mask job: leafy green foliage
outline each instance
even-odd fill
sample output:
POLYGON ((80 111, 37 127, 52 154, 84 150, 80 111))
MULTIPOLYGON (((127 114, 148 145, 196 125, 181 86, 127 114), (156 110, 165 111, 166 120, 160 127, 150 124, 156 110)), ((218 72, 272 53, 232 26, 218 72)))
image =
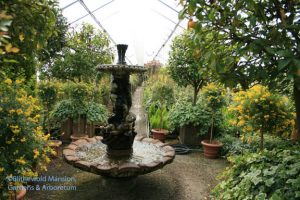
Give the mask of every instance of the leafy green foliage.
POLYGON ((67 45, 67 37, 66 33, 68 32, 68 24, 66 18, 62 15, 62 11, 59 9, 55 9, 54 13, 56 17, 55 28, 56 26, 55 33, 50 36, 47 41, 47 45, 38 52, 38 56, 39 60, 44 64, 42 65, 49 65, 49 64, 55 57, 59 56, 59 52, 67 45))
POLYGON ((49 119, 50 112, 55 104, 57 100, 57 96, 58 90, 57 86, 55 83, 45 82, 39 82, 38 87, 38 96, 42 105, 43 105, 43 127, 45 130, 46 126, 49 133, 50 131, 50 127, 51 125, 49 119))
MULTIPOLYGON (((214 38, 216 42, 217 48, 214 53, 216 58, 218 59, 217 63, 223 64, 219 72, 223 72, 229 75, 231 73, 238 77, 246 78, 247 82, 259 81, 263 83, 267 83, 271 86, 281 87, 286 85, 286 83, 294 77, 299 84, 299 76, 297 72, 299 68, 299 57, 300 53, 299 48, 300 41, 299 34, 300 29, 297 21, 300 15, 300 10, 299 3, 282 1, 256 1, 252 0, 242 1, 212 1, 198 0, 196 1, 181 1, 184 5, 183 15, 187 13, 196 16, 198 20, 198 25, 195 33, 203 34, 202 30, 204 26, 210 30, 216 31, 216 35, 214 38), (224 54, 224 44, 226 44, 229 57, 217 55, 224 54)), ((234 79, 230 81, 235 81, 238 79, 234 79)))
POLYGON ((17 48, 13 48, 11 43, 9 41, 10 38, 7 31, 12 22, 12 16, 8 15, 7 15, 5 11, 1 11, 0 14, 0 32, 1 30, 0 39, 0 55, 2 55, 0 58, 0 63, 6 62, 8 61, 4 59, 3 56, 4 55, 8 53, 16 53, 20 50, 17 48))
POLYGON ((42 76, 49 78, 56 78, 61 80, 84 81, 89 82, 94 81, 97 77, 97 73, 95 67, 99 64, 106 64, 111 63, 113 58, 113 54, 112 50, 109 46, 109 40, 107 36, 103 32, 95 30, 92 25, 87 24, 83 24, 81 30, 77 32, 73 32, 69 33, 67 40, 67 47, 63 48, 60 57, 56 57, 50 65, 45 65, 42 69, 42 76))
MULTIPOLYGON (((208 132, 211 126, 211 110, 208 108, 206 103, 199 100, 195 106, 193 106, 192 103, 182 100, 174 104, 174 105, 170 111, 170 123, 172 128, 178 128, 187 125, 199 126, 200 130, 199 131, 199 135, 204 135, 208 134, 208 132)), ((223 120, 221 112, 217 111, 215 114, 215 122, 214 127, 216 135, 217 134, 221 132, 222 132, 223 128, 222 123, 223 125, 223 120)))
POLYGON ((284 137, 289 137, 292 133, 294 128, 295 118, 294 114, 289 105, 287 97, 275 93, 271 93, 266 87, 260 85, 256 85, 246 91, 240 91, 234 95, 233 102, 229 109, 235 117, 231 123, 236 125, 241 129, 243 134, 251 132, 255 133, 261 136, 262 140, 262 144, 261 148, 263 148, 263 134, 267 133, 276 135, 284 137))
POLYGON ((176 37, 171 45, 171 49, 169 57, 169 72, 171 76, 179 86, 185 87, 191 85, 194 89, 194 99, 193 103, 196 104, 198 92, 206 82, 208 82, 211 77, 211 70, 209 70, 209 66, 205 60, 201 55, 202 48, 205 46, 199 46, 193 41, 192 32, 188 31, 183 34, 176 37))
POLYGON ((207 103, 207 105, 210 109, 215 110, 220 110, 225 104, 226 103, 225 98, 225 91, 224 87, 219 84, 215 83, 210 83, 204 87, 201 93, 203 97, 202 97, 207 103))
POLYGON ((47 145, 48 139, 50 135, 45 135, 40 124, 41 123, 40 106, 38 100, 27 93, 25 89, 22 86, 22 81, 20 80, 13 81, 9 78, 5 78, 1 76, 0 79, 0 128, 1 131, 0 136, 0 181, 1 185, 0 196, 1 199, 8 199, 8 194, 13 192, 8 190, 8 185, 13 185, 22 184, 19 182, 14 182, 8 181, 7 176, 24 176, 33 177, 39 174, 34 170, 37 166, 41 170, 46 170, 45 163, 51 162, 47 155, 50 153, 50 149, 47 145))
POLYGON ((86 111, 87 121, 90 122, 106 122, 106 121, 108 117, 108 113, 107 108, 103 105, 98 103, 92 102, 88 102, 86 106, 86 111))
MULTIPOLYGON (((269 86, 271 90, 275 89, 284 90, 292 85, 297 117, 297 126, 300 127, 300 59, 300 28, 299 24, 300 8, 298 1, 257 1, 253 0, 241 1, 218 1, 195 0, 191 1, 180 1, 185 6, 179 17, 184 17, 185 13, 198 19, 197 32, 201 37, 203 26, 209 31, 216 33, 212 40, 214 52, 209 56, 217 59, 210 59, 219 66, 217 71, 222 76, 224 81, 233 85, 240 83, 244 90, 255 83, 259 83, 269 86)), ((297 135, 300 139, 300 129, 298 128, 297 135)))
POLYGON ((150 105, 149 112, 150 125, 152 129, 164 129, 168 130, 170 129, 169 118, 169 113, 166 107, 166 106, 161 107, 163 108, 157 107, 156 109, 156 105, 154 103, 150 105))
MULTIPOLYGON (((223 134, 217 139, 224 144, 221 150, 221 155, 228 157, 228 156, 232 156, 241 155, 249 152, 254 153, 259 151, 260 146, 259 142, 260 140, 259 136, 252 136, 251 134, 247 134, 243 140, 242 141, 239 137, 235 137, 229 134, 223 134)), ((286 149, 292 146, 292 145, 291 141, 275 136, 269 135, 265 135, 264 142, 264 146, 266 150, 281 149, 286 149)))
POLYGON ((86 116, 88 122, 102 122, 106 121, 108 113, 106 108, 95 99, 95 97, 98 97, 98 94, 95 95, 90 84, 84 83, 83 82, 77 83, 71 82, 67 82, 64 86, 63 92, 65 96, 63 100, 59 101, 55 106, 51 112, 50 117, 52 121, 57 122, 63 122, 70 118, 75 119, 84 116, 86 116))
POLYGON ((150 77, 145 84, 146 86, 143 95, 143 103, 146 108, 146 109, 154 102, 167 106, 167 108, 170 108, 174 102, 175 101, 174 96, 174 83, 167 73, 166 75, 161 68, 160 72, 150 77))
POLYGON ((47 46, 47 42, 49 38, 57 33, 56 22, 57 5, 55 0, 34 1, 28 0, 12 0, 10 1, 0 1, 0 7, 13 17, 11 25, 8 30, 12 46, 18 48, 20 52, 17 54, 9 53, 5 54, 3 65, 3 69, 9 77, 14 79, 22 77, 29 81, 35 73, 38 59, 36 59, 38 52, 47 46))
POLYGON ((230 157, 229 160, 233 166, 224 171, 221 177, 222 181, 215 188, 212 194, 215 199, 270 199, 274 200, 278 199, 287 200, 299 199, 300 195, 300 188, 299 184, 300 180, 300 152, 299 148, 293 148, 295 149, 265 151, 258 153, 248 153, 242 156, 230 157))
POLYGON ((152 90, 151 100, 160 104, 161 105, 172 105, 174 102, 174 97, 173 88, 166 84, 159 82, 158 82, 153 85, 152 90))
POLYGON ((64 91, 68 98, 70 98, 70 99, 78 104, 78 106, 87 100, 91 95, 91 89, 88 84, 82 82, 80 83, 68 82, 65 86, 64 91))
POLYGON ((38 87, 38 95, 44 107, 47 111, 50 111, 56 102, 57 98, 58 89, 56 85, 50 82, 39 82, 38 87))
POLYGON ((77 109, 76 107, 71 100, 67 99, 61 101, 56 104, 50 115, 50 118, 54 121, 59 121, 63 122, 65 121, 69 118, 74 118, 81 114, 83 114, 82 110, 77 109))

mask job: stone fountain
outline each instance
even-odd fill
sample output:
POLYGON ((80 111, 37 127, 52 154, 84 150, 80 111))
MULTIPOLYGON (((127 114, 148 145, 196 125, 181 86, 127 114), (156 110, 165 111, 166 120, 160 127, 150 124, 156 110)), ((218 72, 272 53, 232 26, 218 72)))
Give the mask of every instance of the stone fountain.
POLYGON ((102 128, 102 136, 98 136, 91 138, 84 138, 71 143, 63 151, 63 155, 66 161, 76 167, 86 171, 107 177, 121 178, 122 177, 134 177, 154 171, 172 162, 175 156, 175 152, 173 148, 167 144, 154 139, 141 136, 136 136, 137 134, 134 129, 136 116, 129 111, 132 104, 131 93, 131 87, 129 79, 131 73, 144 73, 146 70, 143 66, 127 65, 125 61, 125 53, 128 46, 123 44, 117 45, 118 55, 118 60, 117 64, 100 65, 96 67, 98 71, 112 74, 111 91, 110 97, 113 105, 113 114, 108 120, 108 124, 102 128))

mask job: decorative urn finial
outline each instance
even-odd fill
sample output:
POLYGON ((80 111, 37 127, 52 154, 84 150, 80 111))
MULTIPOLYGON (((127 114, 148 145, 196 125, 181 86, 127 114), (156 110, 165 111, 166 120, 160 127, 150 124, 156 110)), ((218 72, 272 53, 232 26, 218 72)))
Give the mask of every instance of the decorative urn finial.
POLYGON ((125 56, 126 51, 128 47, 128 45, 124 44, 118 44, 117 46, 118 56, 118 60, 117 64, 122 64, 126 65, 125 56))

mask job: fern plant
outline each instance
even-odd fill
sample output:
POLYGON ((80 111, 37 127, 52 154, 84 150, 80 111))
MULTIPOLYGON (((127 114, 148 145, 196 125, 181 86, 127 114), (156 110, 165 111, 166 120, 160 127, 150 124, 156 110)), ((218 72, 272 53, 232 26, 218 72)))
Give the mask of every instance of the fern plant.
POLYGON ((150 125, 152 129, 164 129, 168 130, 170 128, 169 121, 169 113, 166 107, 167 106, 157 107, 157 109, 154 103, 149 107, 149 111, 150 125))

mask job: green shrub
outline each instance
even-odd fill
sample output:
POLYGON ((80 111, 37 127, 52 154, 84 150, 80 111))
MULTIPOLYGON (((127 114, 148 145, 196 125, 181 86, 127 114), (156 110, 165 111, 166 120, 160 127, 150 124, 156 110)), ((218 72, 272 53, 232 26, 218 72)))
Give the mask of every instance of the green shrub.
POLYGON ((225 98, 225 91, 224 87, 219 84, 215 83, 210 83, 204 87, 203 88, 201 91, 202 98, 207 102, 207 106, 211 109, 214 110, 218 110, 222 108, 225 104, 226 103, 225 98))
POLYGON ((79 83, 73 82, 69 81, 71 82, 67 82, 64 87, 64 91, 68 98, 75 102, 77 102, 79 106, 84 102, 88 100, 91 100, 92 96, 92 86, 86 83, 80 82, 79 83))
MULTIPOLYGON (((226 157, 236 155, 240 155, 247 152, 253 152, 253 153, 258 151, 260 147, 259 144, 260 141, 259 136, 255 135, 248 134, 246 135, 244 140, 241 140, 241 138, 232 136, 233 135, 225 134, 218 138, 219 141, 223 143, 223 147, 221 151, 221 155, 226 156, 226 157)), ((291 146, 292 146, 292 142, 289 140, 284 139, 276 136, 270 135, 266 135, 265 138, 265 143, 264 145, 266 150, 281 149, 285 149, 291 146)))
POLYGON ((243 153, 250 152, 255 152, 253 146, 240 140, 239 138, 232 136, 228 134, 225 134, 218 138, 218 142, 219 141, 224 145, 222 146, 220 154, 223 156, 227 156, 225 157, 236 155, 242 155, 243 153))
POLYGON ((46 170, 46 164, 50 162, 50 160, 48 156, 51 150, 47 145, 48 139, 50 135, 45 135, 40 125, 41 123, 41 117, 40 112, 41 108, 38 99, 33 97, 26 92, 22 86, 22 81, 18 80, 13 82, 11 79, 4 79, 0 78, 0 138, 0 199, 7 199, 8 193, 13 191, 8 191, 8 185, 12 185, 23 184, 17 181, 10 182, 5 178, 8 176, 31 176, 29 177, 37 176, 36 167, 37 167, 41 170, 46 170))
POLYGON ((106 122, 106 121, 108 117, 108 112, 105 106, 101 104, 93 102, 88 102, 86 106, 86 111, 85 113, 87 117, 87 121, 90 122, 106 122))
POLYGON ((222 113, 220 110, 225 104, 224 88, 221 85, 213 83, 211 83, 209 84, 203 88, 201 93, 203 97, 202 97, 207 106, 210 111, 210 122, 210 144, 212 141, 215 130, 214 128, 218 112, 222 119, 223 118, 222 113))
POLYGON ((161 105, 165 105, 168 107, 174 103, 174 94, 172 86, 168 85, 164 83, 163 83, 158 82, 153 85, 152 90, 151 98, 152 102, 157 102, 161 105))
POLYGON ((55 122, 63 123, 65 121, 69 118, 76 119, 83 115, 86 116, 88 122, 104 122, 107 120, 108 114, 106 107, 101 104, 93 102, 84 102, 79 108, 75 102, 69 99, 67 99, 59 102, 54 108, 50 115, 50 118, 55 122))
POLYGON ((281 150, 283 149, 269 151, 265 150, 259 153, 247 153, 242 156, 230 157, 229 160, 231 162, 232 166, 223 172, 221 177, 222 181, 216 186, 212 192, 213 198, 226 200, 237 199, 250 199, 295 200, 300 198, 300 151, 298 146, 298 149, 281 150))
POLYGON ((50 116, 51 120, 55 121, 59 121, 62 123, 68 119, 69 118, 74 118, 78 116, 78 115, 83 113, 83 111, 80 111, 72 101, 68 99, 64 100, 63 100, 57 103, 54 108, 50 114, 50 116))
MULTIPOLYGON (((170 121, 171 129, 182 127, 186 125, 188 125, 199 126, 200 130, 199 131, 199 135, 207 135, 211 126, 211 112, 210 110, 204 102, 198 101, 196 105, 195 106, 190 102, 185 101, 187 100, 181 100, 174 104, 174 105, 170 111, 170 121)), ((216 111, 215 116, 215 120, 214 127, 216 135, 217 135, 222 132, 223 132, 223 121, 222 114, 220 111, 216 111)))
POLYGON ((41 104, 42 102, 43 108, 43 129, 46 129, 46 127, 49 134, 51 126, 49 119, 50 112, 53 108, 57 100, 58 93, 58 89, 56 84, 49 82, 39 82, 38 87, 38 94, 41 104))
POLYGON ((263 135, 267 133, 279 136, 288 137, 293 132, 295 121, 295 115, 289 106, 289 102, 287 98, 276 93, 272 93, 265 87, 261 85, 256 85, 246 91, 239 92, 234 95, 233 102, 229 110, 234 114, 236 118, 232 120, 232 124, 234 124, 240 128, 243 134, 251 132, 255 133, 261 137, 261 148, 263 148, 263 135))
POLYGON ((52 108, 56 102, 57 98, 58 89, 56 86, 56 84, 49 82, 39 82, 38 87, 38 95, 40 99, 42 104, 47 111, 49 112, 52 108))
POLYGON ((170 78, 169 76, 162 73, 163 74, 158 74, 151 76, 145 84, 145 87, 143 97, 143 104, 146 109, 148 109, 150 105, 154 102, 158 102, 162 105, 166 105, 168 109, 169 108, 173 105, 175 100, 174 97, 174 83, 170 78))

